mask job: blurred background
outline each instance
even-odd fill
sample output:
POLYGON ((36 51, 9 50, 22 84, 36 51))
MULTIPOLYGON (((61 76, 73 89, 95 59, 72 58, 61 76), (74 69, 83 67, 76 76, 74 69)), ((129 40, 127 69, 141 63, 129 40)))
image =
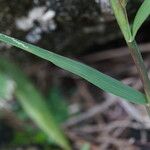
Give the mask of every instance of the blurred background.
MULTIPOLYGON (((112 13, 108 0, 29 0, 24 1, 16 0, 0 0, 0 32, 33 44, 57 53, 74 59, 89 65, 143 92, 142 85, 133 62, 118 26, 112 13)), ((73 150, 80 150, 84 144, 88 144, 91 150, 150 150, 150 123, 146 112, 143 106, 128 103, 115 96, 106 93, 76 76, 30 54, 22 51, 10 46, 0 43, 0 57, 5 59, 18 66, 23 74, 28 77, 29 82, 35 86, 37 91, 42 94, 57 123, 59 124, 69 140, 73 150)), ((29 115, 27 115, 15 96, 14 92, 16 83, 9 79, 7 91, 7 97, 4 99, 0 99, 0 150, 61 150, 58 146, 51 141, 38 127, 32 120, 29 115)), ((148 19, 138 33, 137 40, 141 48, 142 52, 148 71, 150 71, 150 23, 148 19)), ((136 12, 143 0, 131 0, 128 4, 129 19, 132 22, 136 12)))

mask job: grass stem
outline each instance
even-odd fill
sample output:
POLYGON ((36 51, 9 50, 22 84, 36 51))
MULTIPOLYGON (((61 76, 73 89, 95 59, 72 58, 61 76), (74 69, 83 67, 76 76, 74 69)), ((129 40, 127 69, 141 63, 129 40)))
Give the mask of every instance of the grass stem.
POLYGON ((131 42, 129 42, 127 43, 130 50, 130 52, 135 64, 141 79, 144 87, 144 90, 146 94, 149 104, 150 102, 150 82, 146 68, 144 64, 144 62, 139 48, 135 40, 131 42))
POLYGON ((130 50, 131 55, 133 59, 139 74, 144 87, 144 89, 147 99, 147 103, 148 103, 146 107, 146 109, 148 113, 148 114, 150 118, 150 82, 146 68, 144 64, 144 62, 139 48, 135 40, 131 42, 127 42, 128 46, 130 50))

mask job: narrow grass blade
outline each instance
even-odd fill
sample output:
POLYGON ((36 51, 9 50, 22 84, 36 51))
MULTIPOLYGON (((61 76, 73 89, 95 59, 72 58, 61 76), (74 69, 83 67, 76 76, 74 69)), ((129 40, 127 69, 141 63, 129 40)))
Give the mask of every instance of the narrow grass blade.
POLYGON ((127 2, 127 0, 110 0, 110 3, 111 5, 116 18, 122 32, 124 36, 126 41, 128 42, 133 40, 130 27, 128 20, 127 14, 126 11, 126 7, 125 9, 127 2))
POLYGON ((121 5, 124 7, 126 7, 126 6, 128 2, 128 0, 120 0, 121 5))
POLYGON ((64 135, 60 130, 50 110, 49 110, 45 101, 41 94, 37 91, 26 77, 20 70, 20 69, 6 60, 2 58, 0 58, 0 74, 4 73, 15 81, 16 85, 15 95, 19 101, 26 112, 32 119, 45 133, 49 138, 59 145, 65 150, 70 150, 70 148, 64 135))
POLYGON ((107 92, 108 92, 123 98, 131 102, 137 103, 140 104, 146 104, 147 102, 145 95, 138 91, 126 85, 125 85, 119 81, 108 76, 100 72, 95 69, 88 66, 84 64, 65 57, 59 55, 41 48, 34 46, 34 45, 23 42, 14 38, 12 38, 3 34, 0 34, 0 41, 2 41, 4 42, 22 49, 35 55, 51 62, 57 66, 77 75, 83 78, 91 83, 107 92))
POLYGON ((135 37, 139 29, 147 18, 149 17, 150 13, 150 0, 144 0, 144 1, 138 11, 136 15, 133 23, 132 30, 133 37, 135 37))

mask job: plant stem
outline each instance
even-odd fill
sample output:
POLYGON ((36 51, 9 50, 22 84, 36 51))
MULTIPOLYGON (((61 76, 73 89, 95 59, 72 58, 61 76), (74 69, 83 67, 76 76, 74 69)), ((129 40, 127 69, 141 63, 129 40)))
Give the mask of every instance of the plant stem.
POLYGON ((144 62, 139 48, 137 45, 135 39, 133 42, 129 42, 127 43, 130 50, 130 52, 135 64, 138 71, 143 84, 146 95, 148 95, 150 99, 150 83, 146 69, 145 64, 144 66, 144 62))
POLYGON ((114 14, 122 32, 129 48, 130 50, 131 55, 134 61, 139 74, 143 84, 145 93, 147 98, 147 104, 146 108, 148 112, 150 118, 150 80, 149 80, 147 71, 145 66, 144 63, 140 50, 135 40, 132 35, 131 30, 129 23, 127 14, 126 9, 126 2, 128 1, 116 0, 110 0, 110 3, 114 12, 114 14))
POLYGON ((147 104, 146 108, 148 112, 148 113, 150 117, 150 82, 146 68, 144 64, 144 62, 139 48, 135 40, 131 41, 133 42, 127 42, 127 44, 130 50, 130 52, 135 64, 138 71, 144 87, 144 89, 147 99, 148 104, 147 104))

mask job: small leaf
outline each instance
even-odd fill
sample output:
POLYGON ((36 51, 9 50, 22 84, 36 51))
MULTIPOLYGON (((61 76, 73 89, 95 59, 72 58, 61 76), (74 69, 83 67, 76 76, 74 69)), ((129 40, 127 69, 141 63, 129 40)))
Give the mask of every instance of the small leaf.
POLYGON ((138 11, 135 17, 132 28, 132 32, 134 39, 139 29, 147 18, 149 17, 150 13, 150 0, 144 0, 144 1, 138 11))
POLYGON ((2 41, 4 42, 22 49, 35 55, 51 62, 57 66, 64 69, 81 77, 98 87, 104 90, 105 91, 121 97, 131 102, 137 103, 140 104, 146 104, 147 102, 145 95, 138 91, 124 84, 119 81, 100 72, 99 71, 84 64, 65 57, 46 50, 38 47, 31 44, 26 43, 21 41, 14 38, 12 38, 3 34, 0 34, 0 41, 2 41))

